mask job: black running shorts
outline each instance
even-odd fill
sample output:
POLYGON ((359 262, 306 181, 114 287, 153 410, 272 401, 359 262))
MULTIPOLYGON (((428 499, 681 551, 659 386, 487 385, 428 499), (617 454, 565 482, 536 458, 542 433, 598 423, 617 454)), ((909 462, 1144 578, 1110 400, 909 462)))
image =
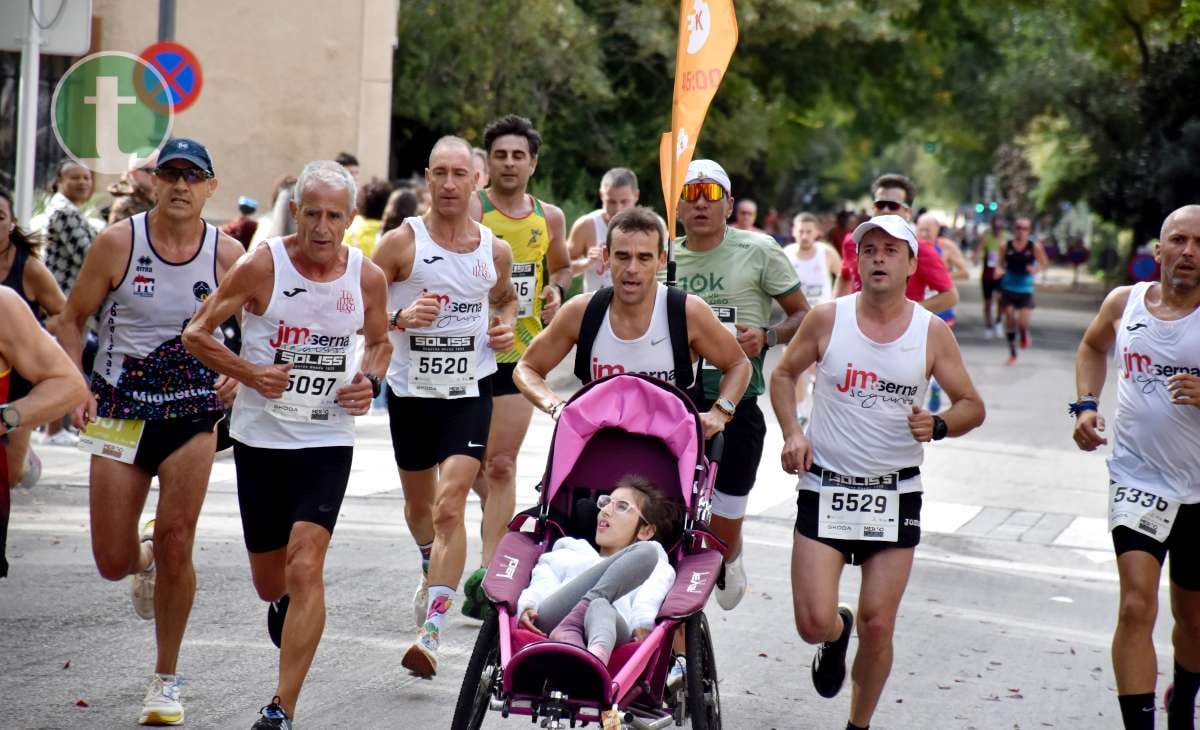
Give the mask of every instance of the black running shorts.
POLYGON ((488 382, 493 397, 509 395, 516 395, 520 393, 513 380, 513 373, 515 369, 516 363, 497 363, 497 371, 493 374, 486 377, 480 383, 488 382))
POLYGON ((922 503, 922 492, 901 493, 899 509, 900 523, 897 542, 858 540, 845 540, 818 536, 819 494, 814 490, 802 489, 798 493, 795 529, 802 535, 831 547, 842 553, 849 565, 860 565, 876 554, 886 549, 915 547, 921 542, 920 515, 922 503))
POLYGON ((1011 306, 1015 309, 1031 309, 1035 308, 1034 296, 1032 293, 1020 292, 1016 292, 1001 288, 1000 293, 1001 304, 1005 306, 1011 306))
POLYGON ((489 431, 492 411, 491 377, 479 381, 479 395, 475 397, 451 399, 408 397, 399 397, 388 389, 388 407, 391 435, 395 459, 398 467, 406 471, 420 471, 436 466, 451 456, 464 455, 482 461, 489 431))
POLYGON ((999 279, 994 276, 994 270, 985 269, 980 279, 983 298, 987 299, 993 296, 999 288, 999 279))
MULTIPOLYGON (((755 483, 757 471, 761 459, 766 432, 766 426, 763 415, 756 398, 751 397, 738 402, 733 419, 724 428, 724 449, 715 484, 715 489, 728 496, 740 497, 748 495, 755 483)), ((706 399, 696 404, 700 414, 711 409, 715 401, 706 399)))
POLYGON ((162 463, 194 437, 200 434, 212 433, 224 415, 223 411, 192 416, 160 420, 146 421, 133 463, 147 472, 152 476, 157 475, 162 463))
POLYGON ((1180 506, 1175 523, 1165 541, 1160 542, 1149 536, 1124 526, 1118 526, 1112 530, 1112 540, 1117 557, 1128 551, 1137 550, 1151 554, 1162 566, 1169 552, 1170 558, 1169 574, 1171 582, 1185 590, 1200 591, 1200 572, 1197 568, 1200 563, 1200 504, 1186 504, 1180 506))
POLYGON ((297 522, 310 522, 320 525, 332 534, 347 487, 353 458, 353 446, 308 447, 295 449, 274 449, 249 446, 235 440, 233 444, 239 502, 245 543, 250 553, 270 552, 287 546, 292 527, 297 522))

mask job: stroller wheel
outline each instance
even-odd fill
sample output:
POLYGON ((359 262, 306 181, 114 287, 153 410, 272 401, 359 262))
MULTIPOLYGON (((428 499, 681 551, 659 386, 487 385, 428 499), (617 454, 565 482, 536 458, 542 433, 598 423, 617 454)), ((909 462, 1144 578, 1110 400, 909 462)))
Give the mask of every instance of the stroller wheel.
POLYGON ((495 688, 500 679, 500 652, 497 614, 493 610, 485 618, 478 635, 464 677, 451 726, 452 730, 479 730, 488 711, 495 688))
POLYGON ((709 625, 703 612, 699 612, 687 618, 685 626, 687 707, 694 730, 720 730, 721 722, 718 678, 709 625))

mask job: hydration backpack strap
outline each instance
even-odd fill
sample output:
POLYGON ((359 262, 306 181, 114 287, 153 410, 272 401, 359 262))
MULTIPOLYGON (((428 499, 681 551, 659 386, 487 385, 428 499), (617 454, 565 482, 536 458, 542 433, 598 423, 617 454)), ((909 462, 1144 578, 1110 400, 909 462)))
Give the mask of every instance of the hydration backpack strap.
POLYGON ((578 379, 585 384, 592 380, 591 369, 591 358, 594 342, 601 326, 613 296, 612 287, 603 287, 596 291, 592 296, 585 309, 577 342, 574 372, 578 379))
POLYGON ((677 387, 686 392, 693 383, 694 379, 686 315, 687 292, 677 287, 667 287, 667 319, 672 346, 677 387))

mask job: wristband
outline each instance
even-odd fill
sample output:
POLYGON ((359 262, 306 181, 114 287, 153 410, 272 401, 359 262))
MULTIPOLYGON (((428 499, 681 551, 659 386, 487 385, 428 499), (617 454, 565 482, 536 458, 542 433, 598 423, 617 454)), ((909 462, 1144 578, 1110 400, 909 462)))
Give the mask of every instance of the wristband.
POLYGON ((378 398, 382 390, 383 379, 381 377, 370 374, 364 374, 365 378, 369 380, 372 386, 373 399, 378 398))
POLYGON ((390 324, 392 329, 400 331, 404 331, 405 327, 401 326, 399 323, 399 318, 403 310, 399 307, 392 316, 390 324))
POLYGON ((553 284, 560 292, 560 303, 566 302, 566 292, 565 288, 561 285, 553 284))
POLYGON ((948 427, 944 419, 937 415, 932 416, 933 422, 932 441, 938 441, 944 439, 948 434, 948 427))
POLYGON ((1098 411, 1098 403, 1094 400, 1082 400, 1068 404, 1068 415, 1077 416, 1086 411, 1098 411))

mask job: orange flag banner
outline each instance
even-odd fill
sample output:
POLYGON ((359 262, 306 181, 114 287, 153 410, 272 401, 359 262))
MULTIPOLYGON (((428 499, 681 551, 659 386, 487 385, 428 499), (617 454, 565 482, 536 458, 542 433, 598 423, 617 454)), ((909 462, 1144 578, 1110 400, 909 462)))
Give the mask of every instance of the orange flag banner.
POLYGON ((676 209, 688 166, 692 159, 706 113, 725 73, 738 40, 738 29, 732 0, 681 0, 671 131, 663 135, 660 145, 660 166, 669 236, 674 237, 676 209))

